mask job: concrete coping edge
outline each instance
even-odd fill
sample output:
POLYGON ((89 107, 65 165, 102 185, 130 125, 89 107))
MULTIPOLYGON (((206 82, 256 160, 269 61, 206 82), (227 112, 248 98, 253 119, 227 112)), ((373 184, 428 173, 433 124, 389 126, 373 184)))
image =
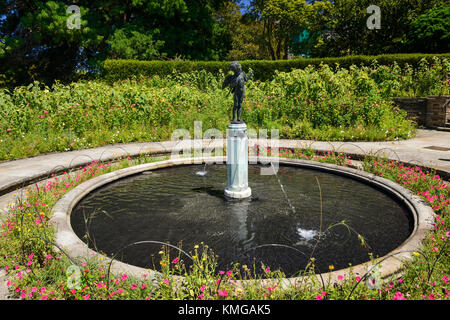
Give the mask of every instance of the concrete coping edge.
MULTIPOLYGON (((279 164, 315 169, 346 176, 366 183, 373 184, 400 200, 409 208, 414 220, 414 228, 409 237, 398 247, 384 256, 355 266, 325 273, 317 274, 315 281, 326 279, 336 283, 338 275, 345 276, 350 273, 362 276, 374 267, 374 262, 377 266, 382 279, 401 272, 403 261, 411 259, 412 253, 418 250, 426 236, 427 232, 433 230, 434 212, 421 198, 405 188, 389 180, 367 172, 347 167, 307 160, 302 160, 279 158, 279 164)), ((206 163, 226 163, 226 157, 208 157, 206 158, 180 158, 143 164, 114 171, 91 179, 79 185, 66 194, 56 203, 51 212, 50 222, 54 224, 56 244, 65 250, 70 257, 75 259, 92 256, 103 257, 108 263, 112 260, 89 248, 74 232, 71 226, 70 217, 72 210, 83 197, 99 187, 125 177, 147 171, 178 165, 186 165, 206 163)), ((157 271, 135 266, 115 260, 111 263, 111 273, 127 273, 139 277, 146 275, 147 279, 157 279, 161 274, 157 271)), ((296 277, 292 278, 286 278, 279 284, 283 287, 304 281, 306 277, 296 277)), ((267 164, 275 159, 271 157, 249 157, 249 163, 257 163, 267 164)), ((259 280, 234 280, 235 285, 242 286, 244 282, 250 282, 259 280)), ((265 283, 269 280, 261 280, 265 283)))

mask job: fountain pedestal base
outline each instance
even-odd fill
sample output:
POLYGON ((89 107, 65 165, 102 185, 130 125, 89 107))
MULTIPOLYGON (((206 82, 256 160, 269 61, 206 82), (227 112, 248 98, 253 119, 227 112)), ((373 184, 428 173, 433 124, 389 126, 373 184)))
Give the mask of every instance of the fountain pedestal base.
POLYGON ((224 191, 225 195, 230 198, 243 199, 251 196, 251 189, 248 185, 248 139, 246 130, 247 128, 245 123, 232 123, 228 126, 227 135, 227 186, 224 191))
POLYGON ((242 199, 247 198, 251 196, 251 188, 249 187, 245 188, 247 189, 237 191, 229 190, 226 188, 225 187, 224 193, 226 197, 231 198, 238 199, 242 199))

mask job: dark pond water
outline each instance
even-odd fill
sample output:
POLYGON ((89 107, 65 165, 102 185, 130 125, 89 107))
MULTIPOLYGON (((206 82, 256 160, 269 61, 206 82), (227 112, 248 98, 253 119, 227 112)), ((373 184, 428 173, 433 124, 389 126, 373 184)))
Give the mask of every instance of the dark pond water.
MULTIPOLYGON (((182 246, 188 252, 193 250, 194 245, 204 242, 218 255, 219 269, 224 270, 234 263, 246 264, 251 268, 255 263, 257 273, 262 272, 261 262, 275 270, 279 268, 289 276, 304 269, 312 253, 315 260, 316 272, 326 272, 331 264, 335 270, 368 261, 370 252, 377 256, 382 256, 396 248, 408 237, 412 230, 412 220, 406 208, 388 195, 373 187, 355 180, 320 171, 280 165, 277 175, 260 175, 260 165, 249 165, 249 185, 253 191, 251 199, 230 202, 223 197, 227 176, 226 165, 211 165, 206 168, 207 174, 203 176, 195 174, 204 169, 204 165, 191 165, 156 170, 149 174, 139 174, 102 187, 80 201, 72 213, 71 222, 75 233, 82 239, 89 233, 89 246, 109 255, 116 253, 123 247, 136 241, 153 240, 182 246), (363 247, 357 235, 363 236, 370 248, 363 247), (322 206, 318 187, 315 177, 317 177, 322 191, 322 206), (275 244, 278 246, 264 246, 268 244, 275 244)), ((121 261, 143 267, 158 269, 161 245, 147 244, 127 248, 118 256, 121 261)), ((171 249, 171 256, 175 257, 178 253, 171 249)), ((189 259, 182 258, 189 266, 189 259)))

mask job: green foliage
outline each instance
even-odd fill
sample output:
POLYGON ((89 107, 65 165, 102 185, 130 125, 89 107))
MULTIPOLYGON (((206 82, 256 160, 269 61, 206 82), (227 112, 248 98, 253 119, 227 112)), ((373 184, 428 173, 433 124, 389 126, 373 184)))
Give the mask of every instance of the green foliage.
MULTIPOLYGON (((371 56, 349 56, 333 58, 317 58, 307 59, 299 58, 288 60, 245 60, 240 62, 245 71, 252 69, 255 73, 254 78, 263 81, 272 79, 276 71, 289 72, 295 69, 305 69, 308 65, 317 66, 321 64, 326 64, 333 68, 338 65, 342 68, 348 68, 353 65, 361 66, 363 65, 370 66, 375 60, 380 65, 390 66, 396 63, 401 67, 407 64, 414 68, 418 67, 419 63, 423 58, 429 61, 433 56, 442 59, 450 57, 450 53, 446 54, 398 54, 371 56)), ((148 61, 126 60, 106 60, 103 65, 103 75, 106 80, 111 82, 141 75, 150 76, 158 75, 162 77, 172 74, 174 72, 182 73, 203 70, 214 73, 222 72, 228 72, 230 63, 222 61, 148 61)))
POLYGON ((220 25, 222 26, 226 36, 230 45, 226 53, 226 60, 233 60, 270 59, 270 56, 263 44, 263 32, 264 26, 263 22, 254 19, 242 14, 239 5, 232 1, 228 0, 222 8, 215 13, 215 18, 220 21, 220 25))
MULTIPOLYGON (((322 33, 316 45, 312 50, 311 54, 316 57, 331 56, 360 55, 359 54, 369 55, 408 52, 421 52, 425 53, 440 52, 445 52, 448 50, 438 51, 426 46, 418 47, 408 47, 408 41, 411 36, 410 23, 428 10, 445 5, 447 1, 439 0, 428 0, 424 1, 408 0, 383 0, 374 2, 370 0, 335 0, 327 9, 323 16, 323 25, 317 25, 309 30, 322 33), (369 29, 366 24, 370 14, 365 11, 371 5, 376 5, 380 8, 381 24, 380 29, 369 29)), ((434 21, 427 20, 428 28, 433 28, 434 21)))
POLYGON ((161 59, 167 54, 159 52, 164 44, 164 41, 159 40, 154 42, 152 34, 146 34, 133 30, 128 30, 120 29, 115 31, 107 42, 110 46, 111 53, 111 57, 117 59, 130 59, 153 60, 161 59))
MULTIPOLYGON (((175 299, 222 300, 226 299, 315 300, 432 300, 437 299, 448 300, 450 296, 448 288, 450 258, 448 245, 450 234, 448 230, 450 207, 449 188, 442 179, 432 171, 424 171, 418 166, 409 167, 402 163, 366 156, 363 162, 364 170, 401 184, 432 206, 435 213, 434 228, 425 235, 425 240, 416 251, 410 251, 413 259, 402 261, 402 272, 382 279, 375 277, 376 281, 369 286, 366 278, 376 272, 367 270, 365 274, 354 274, 351 265, 347 273, 336 270, 337 279, 332 280, 331 276, 321 275, 321 279, 314 271, 314 259, 311 254, 310 261, 304 269, 299 271, 298 281, 288 284, 284 281, 286 276, 281 270, 273 270, 265 264, 249 266, 236 263, 227 270, 218 270, 217 257, 212 249, 203 243, 183 250, 189 250, 188 256, 171 247, 163 246, 155 260, 157 273, 151 271, 139 278, 123 273, 109 272, 109 262, 102 253, 87 257, 69 258, 64 250, 56 251, 52 244, 54 240, 54 230, 50 221, 51 209, 62 196, 80 184, 94 177, 126 167, 156 161, 156 158, 140 157, 136 159, 120 159, 114 163, 93 162, 76 171, 47 179, 42 183, 26 188, 25 196, 8 205, 8 213, 0 227, 0 266, 4 268, 7 286, 14 297, 24 300, 51 300, 55 299, 74 300, 108 300, 175 299), (68 270, 74 267, 79 270, 78 275, 68 270), (194 261, 188 268, 184 261, 194 261), (257 275, 256 268, 264 271, 257 275)), ((281 150, 281 156, 346 165, 352 165, 346 154, 329 153, 320 155, 308 150, 281 150)), ((381 262, 369 254, 372 265, 381 262)), ((346 226, 344 222, 337 222, 326 229, 339 225, 346 226)), ((330 265, 328 270, 333 272, 334 266, 330 265)), ((359 239, 364 236, 357 234, 359 239)))
POLYGON ((213 60, 224 59, 230 41, 222 37, 218 21, 213 19, 213 12, 222 6, 221 2, 216 0, 167 0, 163 1, 151 0, 125 1, 78 1, 74 4, 80 8, 80 28, 69 29, 66 24, 72 13, 65 12, 69 5, 60 0, 48 1, 5 0, 0 7, 0 14, 3 18, 0 22, 0 72, 3 84, 12 87, 16 85, 26 85, 36 80, 50 85, 56 80, 70 82, 79 70, 86 70, 92 73, 96 70, 98 62, 110 57, 141 59, 156 59, 182 57, 186 59, 213 60))
MULTIPOLYGON (((175 129, 183 128, 189 130, 192 136, 195 121, 202 121, 202 129, 216 128, 224 134, 229 123, 233 98, 220 86, 226 74, 219 68, 224 62, 147 62, 131 61, 136 67, 149 65, 161 71, 159 66, 168 67, 163 75, 142 76, 114 82, 96 81, 82 81, 68 85, 58 84, 48 87, 35 83, 27 87, 17 87, 12 91, 0 90, 0 159, 25 157, 47 152, 89 148, 112 143, 170 140, 175 129), (183 73, 171 68, 175 66, 182 68, 183 73), (195 72, 189 72, 195 67, 200 68, 195 72)), ((247 85, 247 93, 243 108, 243 117, 250 128, 259 129, 278 129, 281 138, 291 138, 340 141, 375 140, 391 140, 409 138, 414 135, 414 124, 407 119, 404 111, 393 106, 392 97, 403 96, 450 94, 450 87, 447 80, 450 68, 449 60, 443 57, 420 61, 417 70, 408 64, 382 65, 376 62, 364 67, 351 66, 347 69, 337 66, 333 68, 326 64, 311 66, 289 72, 276 71, 272 81, 250 81, 247 85)), ((255 67, 255 61, 249 61, 247 66, 255 67)), ((110 60, 120 66, 122 61, 110 60)))
MULTIPOLYGON (((109 60, 113 64, 127 69, 114 71, 115 76, 141 70, 156 73, 152 76, 133 77, 129 79, 105 82, 101 81, 82 81, 68 85, 58 84, 48 87, 36 82, 26 87, 17 87, 12 91, 0 90, 0 159, 10 159, 29 156, 47 152, 88 148, 111 143, 121 143, 139 141, 170 140, 173 130, 184 127, 192 132, 194 121, 202 121, 204 130, 214 127, 225 133, 231 111, 231 97, 220 88, 229 64, 224 62, 191 62, 181 61, 171 62, 153 61, 149 62, 109 60)), ((417 58, 407 56, 402 64, 394 63, 389 66, 376 61, 361 67, 354 65, 346 68, 321 64, 287 72, 268 69, 275 64, 289 70, 289 61, 249 61, 243 62, 245 72, 251 67, 259 73, 274 73, 272 79, 263 82, 259 80, 248 82, 246 100, 243 106, 243 116, 248 125, 254 128, 278 129, 282 138, 349 141, 362 140, 391 140, 411 137, 414 133, 413 124, 407 120, 404 112, 393 106, 391 98, 400 96, 409 97, 450 94, 448 79, 450 72, 450 62, 444 56, 421 60, 413 66, 410 62, 417 58)), ((342 64, 356 61, 354 57, 340 58, 342 64)))
POLYGON ((297 35, 302 31, 306 29, 311 30, 312 33, 323 28, 325 15, 331 3, 328 1, 315 1, 307 4, 305 0, 256 0, 252 2, 253 4, 253 9, 256 14, 263 22, 263 39, 262 44, 266 49, 273 60, 284 59, 288 59, 289 52, 293 45, 293 37, 297 35))
POLYGON ((425 49, 429 52, 446 52, 450 51, 450 5, 439 7, 430 10, 426 13, 420 16, 415 20, 411 22, 410 31, 410 36, 407 42, 412 50, 421 50, 425 49))
MULTIPOLYGON (((448 52, 448 7, 443 0, 403 0, 399 1, 385 0, 377 2, 382 12, 382 27, 378 30, 370 30, 365 26, 368 15, 365 10, 372 3, 368 0, 315 1, 257 0, 251 1, 250 9, 242 15, 236 1, 200 0, 184 0, 92 1, 82 0, 75 3, 80 9, 80 29, 69 29, 66 24, 72 13, 66 12, 68 5, 59 0, 45 1, 4 0, 0 5, 0 74, 0 86, 10 88, 38 81, 50 86, 57 80, 66 83, 82 78, 97 76, 100 64, 109 58, 148 60, 191 60, 195 66, 160 67, 169 71, 197 70, 197 61, 212 61, 260 59, 285 60, 293 53, 309 52, 312 57, 350 56, 349 60, 329 61, 347 67, 354 63, 359 64, 365 59, 355 55, 406 52, 448 52), (300 44, 293 41, 305 29, 311 37, 300 44)), ((258 80, 270 79, 274 74, 274 70, 289 71, 295 68, 303 68, 308 64, 319 65, 322 60, 294 61, 286 64, 276 61, 274 65, 269 65, 267 60, 262 60, 256 65, 250 60, 247 67, 253 64, 258 80)), ((204 65, 201 69, 215 71, 214 65, 204 65)), ((139 66, 138 71, 154 68, 139 66)), ((122 75, 112 77, 123 79, 122 75)), ((126 71, 125 77, 132 75, 126 71)), ((404 58, 398 57, 398 63, 404 58)))

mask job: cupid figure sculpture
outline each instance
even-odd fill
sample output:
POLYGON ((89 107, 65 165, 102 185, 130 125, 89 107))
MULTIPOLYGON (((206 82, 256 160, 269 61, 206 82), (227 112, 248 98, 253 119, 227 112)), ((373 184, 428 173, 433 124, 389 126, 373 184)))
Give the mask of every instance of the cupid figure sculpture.
POLYGON ((250 72, 248 76, 242 71, 241 66, 238 61, 234 61, 230 63, 230 69, 235 73, 232 75, 228 75, 224 80, 222 85, 222 89, 225 89, 228 85, 230 88, 230 92, 234 94, 233 98, 234 102, 233 109, 233 114, 232 123, 240 123, 244 122, 240 119, 242 103, 245 95, 245 82, 251 79, 253 75, 253 71, 250 72))

